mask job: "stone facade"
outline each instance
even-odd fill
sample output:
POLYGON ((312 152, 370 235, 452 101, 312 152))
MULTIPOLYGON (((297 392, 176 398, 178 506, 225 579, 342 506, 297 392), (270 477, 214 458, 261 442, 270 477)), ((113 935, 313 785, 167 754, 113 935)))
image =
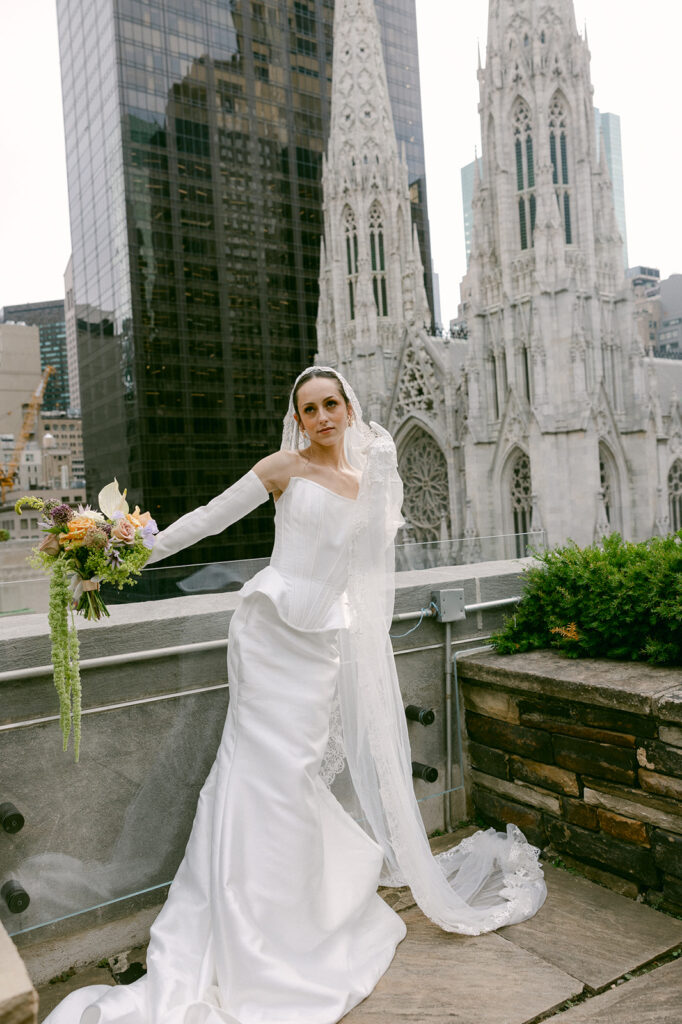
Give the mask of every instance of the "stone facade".
POLYGON ((395 436, 406 490, 405 512, 410 538, 420 541, 458 540, 447 554, 452 561, 475 557, 477 538, 499 537, 497 557, 525 554, 528 535, 542 530, 551 545, 571 538, 584 545, 616 529, 632 540, 682 526, 682 414, 682 362, 646 358, 635 322, 631 291, 624 278, 622 247, 604 148, 596 143, 588 42, 578 34, 571 0, 557 0, 540 8, 529 0, 491 0, 486 66, 479 69, 483 170, 474 183, 471 261, 462 285, 462 319, 468 327, 468 340, 430 337, 421 262, 409 221, 409 200, 404 160, 397 151, 372 0, 346 0, 336 6, 331 134, 324 170, 325 232, 321 261, 318 342, 320 360, 340 368, 353 382, 370 416, 385 423, 395 436))
POLYGON ((472 801, 476 814, 496 827, 514 821, 549 857, 557 856, 589 877, 633 898, 642 895, 651 903, 678 914, 682 911, 682 670, 585 660, 570 662, 548 651, 510 657, 490 655, 459 659, 465 709, 472 801))

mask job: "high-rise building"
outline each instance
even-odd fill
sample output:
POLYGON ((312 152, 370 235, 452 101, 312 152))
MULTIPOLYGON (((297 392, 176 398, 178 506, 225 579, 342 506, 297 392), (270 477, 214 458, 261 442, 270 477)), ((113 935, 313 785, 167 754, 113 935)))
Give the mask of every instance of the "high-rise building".
POLYGON ((613 113, 601 112, 598 108, 594 108, 597 145, 597 153, 598 157, 603 137, 606 160, 612 183, 615 214, 623 244, 623 266, 628 268, 627 232, 624 187, 620 116, 613 113))
MULTIPOLYGON (((278 443, 291 379, 314 355, 322 215, 320 174, 329 116, 333 4, 326 0, 205 0, 176 5, 164 0, 64 0, 58 8, 73 253, 73 291, 76 314, 86 472, 90 499, 114 474, 163 525, 220 491, 278 443)), ((411 211, 423 248, 423 265, 430 269, 414 0, 377 1, 398 139, 405 145, 411 189, 411 211)), ((271 515, 265 508, 234 527, 226 537, 182 555, 193 559, 265 554, 270 543, 271 515)))
POLYGON ((461 184, 466 256, 467 266, 470 258, 473 221, 473 213, 472 206, 477 165, 479 177, 482 172, 482 158, 477 157, 473 161, 461 168, 461 184))
POLYGON ((73 275, 72 260, 70 256, 64 275, 64 291, 65 295, 64 304, 66 348, 70 398, 70 411, 76 415, 80 415, 80 393, 77 344, 77 320, 73 289, 73 275))
POLYGON ((30 400, 41 380, 41 366, 39 333, 35 326, 12 323, 3 323, 0 319, 0 434, 12 436, 12 444, 17 441, 23 427, 25 412, 30 400))
POLYGON ((22 323, 39 328, 41 369, 51 364, 56 371, 48 381, 43 401, 43 408, 47 410, 58 410, 66 412, 70 407, 69 379, 66 346, 66 330, 63 300, 49 301, 7 306, 0 310, 0 322, 8 322, 22 323))

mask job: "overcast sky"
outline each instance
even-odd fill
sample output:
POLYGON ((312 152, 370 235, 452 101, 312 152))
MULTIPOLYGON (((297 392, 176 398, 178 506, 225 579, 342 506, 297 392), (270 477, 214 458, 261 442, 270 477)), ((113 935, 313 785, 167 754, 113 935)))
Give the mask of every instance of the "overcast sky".
MULTIPOLYGON (((574 0, 579 28, 587 22, 596 107, 621 115, 629 262, 659 267, 663 276, 682 271, 682 139, 680 109, 682 102, 682 2, 676 0, 574 0)), ((55 0, 0 0, 0 306, 55 298, 63 295, 63 273, 70 251, 55 0)), ((460 281, 465 268, 459 168, 473 159, 474 147, 480 147, 476 69, 478 40, 484 58, 488 0, 417 0, 423 111, 433 260, 440 279, 443 322, 456 315, 460 281)))

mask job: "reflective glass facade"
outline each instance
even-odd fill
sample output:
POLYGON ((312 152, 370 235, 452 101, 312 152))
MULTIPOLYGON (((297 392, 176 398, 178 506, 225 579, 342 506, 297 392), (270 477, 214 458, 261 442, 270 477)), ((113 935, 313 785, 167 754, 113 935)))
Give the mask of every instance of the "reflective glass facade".
MULTIPOLYGON (((90 501, 114 475, 129 488, 130 496, 164 525, 217 494, 267 452, 277 448, 291 381, 314 356, 322 218, 320 177, 330 102, 333 2, 323 0, 62 0, 58 5, 86 472, 90 501)), ((406 143, 416 220, 424 248, 424 266, 430 269, 414 0, 378 1, 398 138, 406 143)), ((271 540, 271 512, 266 505, 219 540, 208 541, 181 555, 193 561, 267 555, 271 540)))
POLYGON ((623 254, 624 268, 628 267, 628 253, 622 153, 620 116, 613 113, 601 112, 598 108, 594 108, 597 145, 597 152, 599 153, 603 132, 606 159, 610 174, 613 188, 613 196, 616 219, 623 243, 623 254))

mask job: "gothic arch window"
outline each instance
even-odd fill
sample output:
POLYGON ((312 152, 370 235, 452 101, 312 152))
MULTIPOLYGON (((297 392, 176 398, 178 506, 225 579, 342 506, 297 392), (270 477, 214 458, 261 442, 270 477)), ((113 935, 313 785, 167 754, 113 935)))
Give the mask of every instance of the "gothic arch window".
POLYGON ((346 273, 349 304, 349 319, 354 321, 358 268, 358 239, 356 221, 352 209, 347 206, 344 211, 344 224, 346 255, 346 273))
POLYGON ((498 368, 496 355, 491 352, 490 359, 490 376, 493 418, 495 421, 499 420, 500 413, 499 392, 498 387, 499 383, 498 376, 498 368))
POLYGON ((606 444, 602 442, 599 445, 599 461, 600 489, 603 496, 604 508, 610 531, 622 531, 620 510, 618 472, 615 460, 610 450, 606 444))
POLYGON ((668 475, 669 518, 672 531, 676 532, 682 529, 682 459, 677 459, 673 464, 668 475))
POLYGON ((369 225, 370 256, 374 297, 378 316, 388 316, 384 228, 382 212, 378 203, 374 203, 370 210, 369 225))
POLYGON ((570 245, 573 241, 574 229, 572 222, 571 201, 571 186, 569 165, 568 121, 565 101, 560 93, 555 93, 550 105, 549 118, 549 132, 550 154, 553 182, 564 230, 565 242, 570 245))
POLYGON ((516 102, 512 116, 515 160, 520 249, 532 248, 536 211, 535 182, 532 125, 529 107, 520 97, 516 102))
POLYGON ((531 358, 528 343, 522 345, 521 350, 521 367, 523 390, 526 401, 530 403, 532 399, 531 376, 531 358))
POLYGON ((517 448, 509 458, 508 483, 508 500, 510 504, 513 533, 513 545, 515 557, 526 557, 531 529, 532 507, 532 492, 530 462, 529 455, 517 448))
POLYGON ((414 540, 422 543, 442 540, 444 526, 449 536, 449 490, 447 466, 444 454, 431 435, 420 427, 415 427, 408 436, 399 457, 399 470, 404 486, 404 496, 403 513, 414 540))

